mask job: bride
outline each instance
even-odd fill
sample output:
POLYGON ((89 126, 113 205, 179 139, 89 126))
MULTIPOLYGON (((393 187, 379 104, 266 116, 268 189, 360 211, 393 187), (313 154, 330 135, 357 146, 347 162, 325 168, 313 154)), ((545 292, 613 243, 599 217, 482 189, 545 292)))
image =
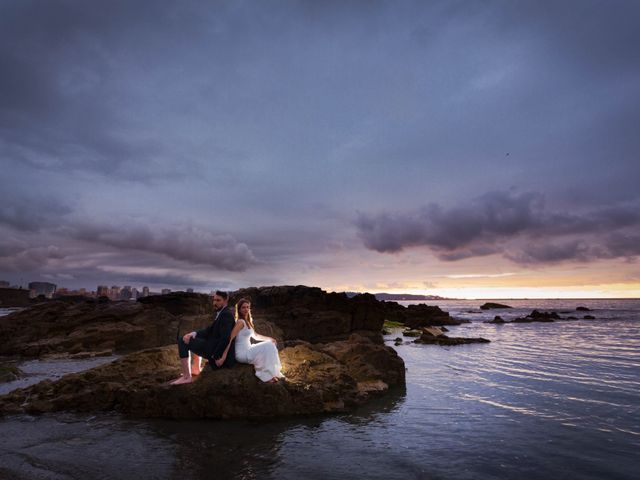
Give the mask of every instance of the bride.
POLYGON ((264 382, 275 383, 285 376, 281 372, 282 366, 279 357, 275 339, 255 333, 249 300, 241 298, 236 305, 236 324, 230 335, 230 341, 221 357, 214 362, 219 366, 225 362, 232 341, 236 338, 235 349, 235 356, 237 361, 254 365, 256 376, 264 382), (261 341, 260 343, 252 344, 250 338, 261 341))

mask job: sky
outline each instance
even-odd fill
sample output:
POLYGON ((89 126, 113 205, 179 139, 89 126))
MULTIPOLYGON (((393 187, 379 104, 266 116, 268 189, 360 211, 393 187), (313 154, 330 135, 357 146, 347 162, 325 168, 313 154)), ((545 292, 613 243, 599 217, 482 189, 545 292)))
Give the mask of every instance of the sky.
POLYGON ((303 284, 335 291, 406 292, 465 298, 572 297, 640 297, 640 2, 634 1, 266 1, 0 1, 0 279, 16 284, 45 280, 67 288, 125 285, 205 291, 267 285, 303 284))

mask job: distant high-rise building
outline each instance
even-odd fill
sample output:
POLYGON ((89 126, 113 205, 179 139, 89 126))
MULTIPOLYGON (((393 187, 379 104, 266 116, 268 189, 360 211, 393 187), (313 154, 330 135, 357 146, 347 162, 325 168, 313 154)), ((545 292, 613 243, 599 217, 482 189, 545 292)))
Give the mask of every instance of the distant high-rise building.
POLYGON ((131 291, 131 298, 136 301, 139 296, 139 292, 137 288, 133 287, 131 291))
POLYGON ((148 297, 149 295, 149 287, 147 286, 143 286, 142 291, 142 297, 148 297))
POLYGON ((171 290, 167 288, 161 290, 161 294, 163 295, 171 293, 171 290))
POLYGON ((52 298, 53 295, 56 291, 57 285, 47 282, 30 282, 28 285, 29 289, 32 291, 34 296, 43 295, 48 298, 52 298))
POLYGON ((108 297, 110 293, 109 287, 107 286, 99 285, 97 288, 96 294, 98 297, 102 296, 106 296, 108 297))
POLYGON ((118 300, 120 295, 120 287, 115 285, 111 287, 110 291, 110 295, 109 295, 112 300, 118 300))
POLYGON ((132 287, 130 286, 125 286, 121 289, 120 294, 120 299, 125 300, 130 300, 132 296, 132 287))

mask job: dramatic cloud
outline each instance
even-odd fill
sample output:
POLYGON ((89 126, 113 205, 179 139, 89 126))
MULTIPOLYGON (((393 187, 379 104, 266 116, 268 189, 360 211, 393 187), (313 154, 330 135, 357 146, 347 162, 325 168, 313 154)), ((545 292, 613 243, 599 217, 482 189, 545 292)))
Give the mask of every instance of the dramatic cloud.
POLYGON ((433 203, 412 214, 386 214, 371 215, 360 213, 356 222, 361 237, 367 247, 380 252, 396 252, 410 246, 427 245, 439 250, 454 251, 474 243, 489 243, 497 238, 513 236, 526 230, 541 228, 542 220, 542 197, 538 194, 529 193, 521 194, 512 194, 505 192, 490 192, 476 199, 471 205, 446 209, 433 203))
POLYGON ((169 229, 158 227, 154 229, 144 225, 120 226, 77 222, 64 229, 64 233, 73 239, 86 241, 123 250, 137 250, 165 255, 171 258, 196 264, 208 265, 230 271, 243 271, 256 262, 254 255, 247 245, 236 241, 231 235, 217 235, 211 232, 188 226, 176 227, 169 229))
POLYGON ((546 211, 542 194, 536 193, 514 193, 497 191, 485 194, 462 206, 446 209, 436 204, 431 204, 413 213, 401 213, 359 214, 355 222, 360 237, 367 248, 383 253, 394 253, 412 247, 424 246, 430 248, 441 260, 452 261, 472 257, 501 253, 511 260, 521 263, 556 262, 567 260, 587 262, 597 258, 631 257, 639 254, 637 231, 640 227, 639 207, 626 205, 605 208, 580 214, 555 213, 546 211), (626 234, 624 229, 631 229, 635 234, 626 234), (584 238, 569 238, 578 235, 584 238), (560 242, 557 237, 565 237, 560 242))

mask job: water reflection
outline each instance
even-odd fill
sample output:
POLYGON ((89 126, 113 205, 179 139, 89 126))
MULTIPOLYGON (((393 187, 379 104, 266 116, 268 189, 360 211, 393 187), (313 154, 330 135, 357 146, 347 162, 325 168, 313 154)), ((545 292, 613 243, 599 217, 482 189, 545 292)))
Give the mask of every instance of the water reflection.
MULTIPOLYGON (((295 460, 315 443, 309 440, 328 431, 333 431, 336 445, 350 442, 340 432, 346 424, 358 431, 363 431, 378 418, 398 409, 405 397, 405 389, 396 389, 391 395, 376 400, 352 414, 281 419, 264 421, 166 420, 141 420, 127 419, 115 414, 90 415, 58 414, 33 417, 24 415, 6 418, 0 421, 0 431, 4 439, 0 447, 0 478, 53 478, 57 479, 86 478, 191 478, 195 479, 226 478, 291 478, 297 470, 295 460)), ((336 458, 324 458, 324 462, 331 464, 336 458)), ((309 464, 302 462, 303 469, 309 464)))

